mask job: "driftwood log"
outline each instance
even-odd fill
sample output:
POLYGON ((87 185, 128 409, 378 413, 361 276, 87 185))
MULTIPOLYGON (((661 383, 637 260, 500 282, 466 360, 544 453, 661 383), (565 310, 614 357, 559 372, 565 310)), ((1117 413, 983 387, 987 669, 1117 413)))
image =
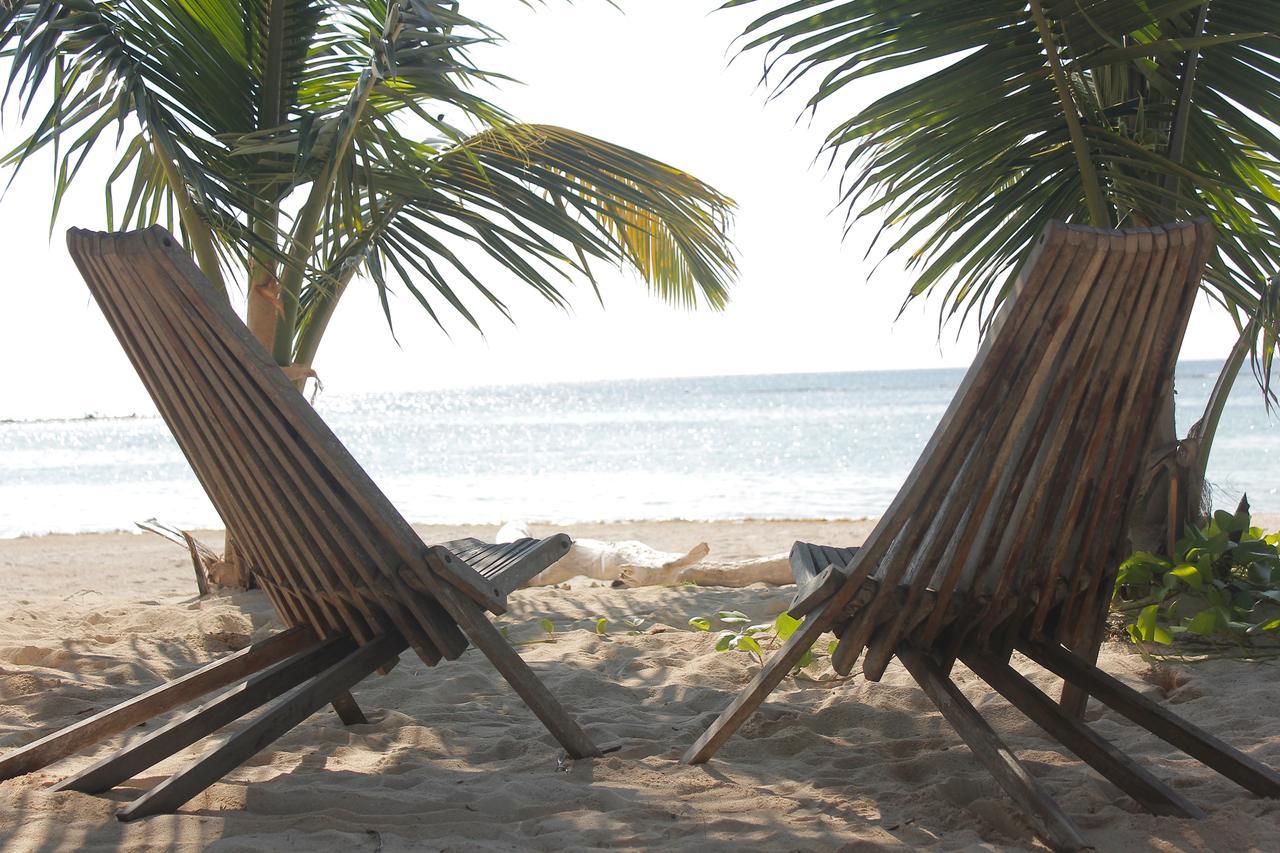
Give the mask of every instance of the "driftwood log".
MULTIPOLYGON (((794 583, 786 554, 743 560, 709 560, 710 548, 706 543, 699 543, 685 553, 659 551, 641 542, 630 540, 614 542, 575 538, 568 553, 556 563, 532 579, 529 585, 554 585, 579 577, 611 582, 623 586, 664 586, 692 583, 704 586, 744 587, 754 583, 781 585, 794 583)), ((519 520, 502 526, 494 539, 498 542, 506 542, 529 536, 527 525, 519 520)))

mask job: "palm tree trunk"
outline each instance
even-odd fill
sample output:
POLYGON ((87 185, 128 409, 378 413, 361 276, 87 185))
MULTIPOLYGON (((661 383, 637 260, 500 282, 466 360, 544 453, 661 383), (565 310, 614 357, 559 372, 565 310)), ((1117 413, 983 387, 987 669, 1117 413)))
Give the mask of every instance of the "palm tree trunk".
MULTIPOLYGON (((1171 554, 1177 539, 1187 524, 1195 523, 1201 515, 1204 496, 1204 473, 1208 447, 1200 445, 1200 437, 1189 431, 1184 447, 1180 447, 1175 420, 1174 389, 1172 383, 1157 420, 1150 445, 1154 449, 1179 447, 1166 456, 1158 471, 1150 472, 1137 528, 1130 532, 1136 547, 1171 554)), ((1184 58, 1175 113, 1170 128, 1167 156, 1180 165, 1184 157, 1200 49, 1191 49, 1184 58)), ((1205 2, 1199 8, 1193 36, 1203 36, 1206 27, 1209 3, 1205 2)), ((1174 221, 1182 212, 1178 198, 1170 198, 1166 218, 1174 221)), ((1176 195, 1181 182, 1177 174, 1170 172, 1165 179, 1166 188, 1176 195)), ((1217 423, 1216 416, 1212 422, 1198 421, 1192 431, 1208 429, 1210 442, 1217 423)), ((1229 386, 1239 368, 1239 361, 1233 369, 1230 357, 1223 369, 1224 375, 1230 373, 1229 386)))
MULTIPOLYGON (((277 325, 282 315, 282 306, 279 283, 276 272, 277 266, 262 249, 251 252, 249 267, 249 282, 246 311, 246 324, 257 341, 270 352, 273 347, 277 325)), ((278 208, 264 209, 261 220, 255 224, 254 229, 257 238, 269 241, 273 239, 279 218, 278 208)))

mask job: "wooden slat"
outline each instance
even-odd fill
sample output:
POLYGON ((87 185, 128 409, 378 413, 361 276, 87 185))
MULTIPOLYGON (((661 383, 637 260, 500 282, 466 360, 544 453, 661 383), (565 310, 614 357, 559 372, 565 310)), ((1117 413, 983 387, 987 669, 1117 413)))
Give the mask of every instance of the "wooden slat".
POLYGON ((1133 798, 1151 814, 1198 819, 1206 816, 1203 811, 1155 777, 1080 721, 1064 714, 1057 704, 1005 663, 980 654, 969 653, 961 656, 961 660, 976 674, 1060 743, 1133 798))
POLYGON ((515 559, 494 568, 495 574, 489 575, 504 596, 521 587, 567 554, 572 544, 568 535, 561 533, 535 542, 515 559))
POLYGON ((160 784, 119 812, 120 821, 129 821, 154 814, 172 812, 232 770, 262 750, 338 696, 372 673, 383 661, 397 655, 407 647, 407 642, 397 634, 379 638, 358 648, 298 689, 279 700, 250 724, 219 746, 160 784))
MULTIPOLYGON (((239 361, 250 361, 255 357, 263 364, 255 371, 233 370, 228 372, 241 383, 248 400, 259 400, 261 395, 243 384, 250 378, 271 397, 272 406, 258 406, 264 418, 276 413, 300 415, 289 428, 311 437, 298 445, 292 460, 309 469, 312 486, 342 518, 345 532, 354 536, 364 550, 352 556, 348 564, 370 588, 376 588, 367 566, 368 562, 386 559, 366 527, 365 519, 353 516, 346 497, 338 497, 330 483, 342 484, 332 473, 322 474, 317 469, 322 463, 312 463, 313 445, 323 441, 316 433, 323 432, 323 424, 253 343, 242 326, 213 316, 214 309, 222 306, 196 295, 187 294, 188 314, 201 317, 207 328, 229 347, 233 348, 239 361)), ((408 590, 401 588, 394 599, 382 601, 383 609, 409 639, 425 662, 432 664, 439 660, 443 651, 439 645, 447 646, 446 657, 456 657, 466 646, 455 626, 445 624, 441 617, 429 615, 429 605, 414 600, 408 590), (406 607, 414 614, 401 613, 406 607), (418 624, 432 636, 424 635, 418 624)), ((169 254, 162 258, 174 267, 156 271, 193 288, 199 279, 182 278, 181 261, 189 261, 185 256, 169 254)))
MULTIPOLYGON (((496 615, 501 615, 507 612, 502 593, 496 585, 481 576, 459 560, 447 552, 440 557, 441 567, 437 573, 451 586, 459 590, 482 607, 496 615)), ((424 594, 431 594, 432 588, 419 574, 406 566, 401 571, 401 579, 410 588, 424 594)), ((432 561, 428 560, 428 565, 432 566, 432 561)))
POLYGON ((368 724, 368 719, 350 692, 345 690, 330 703, 344 725, 348 726, 368 724))
POLYGON ((107 790, 163 760, 293 688, 335 663, 356 647, 350 637, 343 636, 330 639, 302 651, 259 672, 207 702, 131 743, 79 773, 55 785, 53 789, 95 793, 107 790))
POLYGON ((119 704, 5 754, 0 760, 0 780, 32 772, 173 709, 235 682, 317 643, 316 637, 307 626, 298 626, 274 635, 119 704))
MULTIPOLYGON (((1194 239, 1193 250, 1184 254, 1176 279, 1179 284, 1172 317, 1167 320, 1164 334, 1160 336, 1164 344, 1164 356, 1156 360, 1167 368, 1151 384, 1151 402, 1144 413, 1140 407, 1137 412, 1145 415, 1144 423, 1123 446, 1114 448, 1115 452, 1131 454, 1126 459, 1143 459, 1152 434, 1159 402, 1172 390, 1173 369, 1190 317, 1202 272, 1214 245, 1215 237, 1212 227, 1206 219, 1198 219, 1188 225, 1193 236, 1186 234, 1188 228, 1184 228, 1184 238, 1194 239)), ((1107 596, 1106 580, 1110 575, 1106 572, 1098 572, 1094 576, 1086 597, 1069 597, 1067 614, 1060 626, 1083 626, 1095 607, 1106 606, 1100 599, 1107 596), (1074 616, 1077 602, 1085 616, 1083 620, 1074 616)), ((1115 542, 1090 555, 1102 565, 1114 566, 1127 544, 1118 536, 1115 542)), ((1136 471, 1121 493, 1125 503, 1112 506, 1113 517, 1127 517, 1137 486, 1136 471)), ((1081 530, 1092 529, 1082 525, 1081 530)))
POLYGON ((833 595, 844 581, 844 576, 834 565, 830 565, 818 574, 807 579, 798 589, 788 609, 788 614, 794 618, 801 619, 833 595))
MULTIPOLYGON (((312 513, 293 505, 299 494, 310 494, 309 484, 294 481, 294 489, 286 489, 280 479, 293 475, 293 466, 278 456, 274 465, 269 453, 280 451, 273 439, 262 431, 261 420, 238 400, 236 392, 216 369, 217 354, 180 306, 169 306, 174 310, 152 312, 152 327, 168 341, 167 351, 176 355, 168 365, 184 377, 187 388, 219 397, 223 405, 204 405, 205 421, 218 426, 224 440, 213 444, 220 449, 231 446, 239 450, 234 456, 222 452, 225 466, 239 471, 244 481, 252 483, 260 497, 258 512, 270 522, 277 541, 288 550, 286 565, 294 567, 299 580, 298 592, 309 594, 323 608, 339 620, 359 642, 374 636, 365 620, 373 615, 358 613, 337 595, 337 585, 327 571, 332 555, 316 545, 328 541, 324 530, 312 523, 312 513)), ((140 258, 129 265, 118 265, 122 275, 139 275, 140 258)), ((152 294, 158 307, 166 298, 164 289, 152 294)), ((139 317, 146 313, 139 304, 139 317)))
POLYGON ((1040 828, 1041 835, 1053 849, 1065 851, 1080 850, 1089 846, 1074 823, 1023 766, 958 689, 932 662, 915 650, 904 648, 898 650, 898 657, 929 698, 960 737, 1006 792, 1040 828))
MULTIPOLYGON (((167 361, 158 357, 148 337, 136 337, 143 330, 131 315, 127 318, 119 312, 129 309, 118 294, 119 286, 112 271, 103 265, 101 245, 106 237, 72 230, 67 237, 73 256, 86 281, 96 285, 91 290, 139 374, 205 489, 210 494, 232 528, 248 532, 253 541, 243 543, 256 563, 265 570, 283 570, 284 560, 278 552, 265 553, 257 549, 260 542, 272 548, 272 539, 262 536, 258 516, 243 510, 241 503, 233 495, 243 496, 249 492, 244 484, 234 481, 235 471, 218 464, 205 466, 203 458, 216 458, 213 449, 203 444, 205 437, 189 410, 186 396, 175 392, 164 369, 167 361)), ((330 622, 311 609, 307 602, 299 601, 290 610, 291 619, 309 624, 319 637, 330 631, 330 622)))
POLYGON ((523 540, 507 551, 500 558, 490 562, 480 571, 486 578, 498 579, 508 572, 514 566, 524 563, 528 554, 540 545, 544 540, 531 540, 523 540))
MULTIPOLYGON (((890 551, 897 558, 884 560, 877 575, 883 586, 867 607, 866 615, 855 621, 857 632, 848 635, 848 657, 856 658, 882 620, 881 611, 895 602, 896 587, 913 564, 933 564, 949 549, 955 556, 938 591, 939 603, 925 628, 926 640, 940 629, 952 589, 965 567, 965 560, 974 542, 986 535, 990 525, 960 524, 961 516, 980 514, 991 498, 990 490, 978 490, 979 477, 997 469, 993 455, 1002 452, 1011 433, 1009 423, 1019 410, 1006 402, 1021 400, 1032 374, 1023 363, 1036 364, 1037 355, 1058 342, 1056 336, 1040 333, 1059 312, 1058 305, 1071 297, 1073 289, 1058 286, 1073 264, 1082 238, 1078 231, 1067 229, 1061 234, 1062 247, 1043 270, 1036 264, 1030 278, 1048 290, 1050 302, 1026 322, 1029 328, 1003 342, 1002 368, 989 374, 983 372, 983 351, 969 372, 949 412, 957 407, 984 414, 963 423, 945 418, 936 429, 934 449, 944 458, 928 475, 928 487, 920 490, 909 513, 929 523, 904 524, 890 551), (935 530, 952 531, 961 541, 954 546, 943 536, 926 537, 935 530), (967 496, 965 500, 950 500, 951 489, 967 496), (916 551, 924 542, 927 551, 918 557, 916 551), (963 387, 972 382, 972 393, 963 387)), ((1008 310, 1021 316, 1033 313, 1017 299, 1008 310)), ((903 491, 915 491, 910 481, 903 491)))
POLYGON ((803 584, 821 573, 824 569, 818 567, 818 560, 814 554, 813 546, 805 542, 797 541, 793 545, 789 555, 789 563, 794 579, 798 585, 803 584))
MULTIPOLYGON (((1098 276, 1089 286, 1100 293, 1087 301, 1076 320, 1077 328, 1055 376, 1045 384, 1048 401, 1041 423, 1034 425, 1043 437, 1032 460, 1021 475, 1021 486, 1016 492, 993 553, 988 555, 992 583, 989 602, 981 618, 980 642, 987 637, 996 621, 1005 613, 1010 598, 1016 595, 1019 602, 1026 602, 1033 591, 1045 585, 1033 583, 1030 572, 1014 571, 1014 567, 1036 566, 1025 559, 1025 549, 1033 545, 1043 548, 1044 540, 1066 527, 1045 525, 1043 516, 1054 500, 1060 499, 1060 484, 1073 482, 1085 460, 1072 438, 1080 434, 1081 419, 1095 418, 1098 399, 1108 382, 1114 383, 1115 364, 1095 372, 1102 349, 1096 342, 1114 342, 1118 346, 1128 331, 1113 326, 1133 321, 1123 303, 1132 299, 1135 288, 1125 287, 1137 256, 1137 236, 1114 234, 1108 240, 1108 252, 1098 276)), ((1013 607, 1015 614, 1023 608, 1021 604, 1013 607)))
POLYGON ((482 547, 485 543, 478 539, 473 537, 468 537, 459 539, 438 543, 441 547, 449 548, 448 549, 461 557, 464 551, 470 551, 482 547))
POLYGON ((1068 346, 1072 324, 1062 319, 1077 317, 1089 294, 1089 287, 1105 259, 1104 250, 1076 229, 1067 236, 1073 250, 1067 262, 1055 268, 1058 279, 1052 298, 1043 306, 1044 320, 1038 333, 1029 337, 1029 355, 1018 371, 1013 392, 999 402, 983 437, 983 449, 963 479, 948 485, 967 499, 957 502, 953 510, 954 522, 942 522, 956 525, 960 544, 938 590, 938 603, 923 629, 923 643, 929 644, 941 629, 947 608, 960 577, 971 576, 986 558, 986 542, 1000 525, 1002 500, 1012 487, 1019 467, 1011 462, 1023 454, 1037 432, 1031 426, 1048 400, 1049 380, 1068 346), (960 526, 960 516, 968 514, 968 522, 960 526))
POLYGON ((467 560, 468 564, 477 572, 483 574, 487 568, 502 560, 506 556, 517 551, 533 540, 527 539, 522 539, 514 542, 489 544, 478 555, 467 560))
MULTIPOLYGON (((425 546, 318 416, 289 383, 222 300, 218 299, 191 260, 175 247, 162 229, 153 228, 132 237, 136 245, 143 245, 183 295, 194 314, 200 316, 249 369, 242 374, 252 379, 269 397, 293 430, 306 437, 304 444, 325 463, 326 478, 336 484, 346 499, 336 509, 358 508, 362 522, 347 525, 346 531, 357 538, 369 554, 383 555, 385 545, 399 561, 394 566, 381 557, 377 568, 400 598, 385 604, 389 614, 404 606, 427 633, 436 649, 446 658, 453 659, 464 651, 467 643, 441 608, 431 600, 422 598, 403 584, 398 575, 399 565, 422 566, 425 546)), ((436 585, 434 579, 427 578, 428 586, 436 585)))
MULTIPOLYGON (((1108 455, 1108 448, 1131 447, 1123 431, 1135 422, 1130 413, 1141 392, 1150 393, 1150 388, 1141 388, 1141 365, 1150 365, 1153 370, 1161 368, 1150 363, 1149 350, 1152 340, 1165 336, 1140 327, 1125 335, 1126 339, 1135 335, 1135 352, 1112 369, 1127 370, 1140 366, 1134 382, 1114 382, 1097 415, 1098 422, 1083 453, 1086 458, 1096 459, 1095 465, 1101 466, 1108 455)), ((1177 288, 1164 285, 1168 275, 1169 254, 1181 244, 1181 231, 1158 230, 1151 237, 1153 245, 1133 318, 1140 324, 1164 321, 1164 312, 1154 308, 1166 294, 1177 294, 1177 288)), ((1107 516, 1094 515, 1104 508, 1114 513, 1115 507, 1110 494, 1098 494, 1094 500, 1095 489, 1088 488, 1088 477, 1079 477, 1071 500, 1063 502, 1062 512, 1083 530, 1097 531, 1096 522, 1107 516), (1094 523, 1090 523, 1089 516, 1094 516, 1094 523), (1092 512, 1085 508, 1090 503, 1092 512)), ((1063 567, 1068 561, 1096 559, 1100 554, 1067 553, 1067 541, 1060 537, 1056 548, 1046 563, 1047 575, 1040 585, 1051 589, 1063 567)), ((1042 596, 1029 631, 1035 636, 1042 629, 1052 603, 1050 596, 1042 596)), ((1115 477, 1112 492, 1128 489, 1138 473, 1133 459, 1126 466, 1130 476, 1115 477)), ((1124 530, 1113 520, 1103 528, 1109 532, 1109 540, 1123 535, 1124 530)), ((1106 567, 1094 564, 1093 571, 1101 571, 1106 567)), ((1093 538, 1101 538, 1096 531, 1093 538)))
POLYGON ((1109 675, 1059 647, 1048 644, 1023 641, 1018 644, 1018 650, 1063 679, 1077 685, 1092 696, 1164 740, 1250 791, 1261 796, 1280 798, 1280 774, 1258 761, 1240 752, 1206 731, 1181 718, 1109 675))

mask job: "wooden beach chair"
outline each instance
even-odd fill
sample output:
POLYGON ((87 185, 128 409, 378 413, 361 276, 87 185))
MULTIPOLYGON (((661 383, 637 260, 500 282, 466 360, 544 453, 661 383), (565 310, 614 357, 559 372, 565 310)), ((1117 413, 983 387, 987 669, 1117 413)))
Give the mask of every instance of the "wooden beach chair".
POLYGON ((896 655, 968 746, 1056 849, 1085 846, 1073 822, 1032 778, 948 677, 957 658, 1071 751, 1154 813, 1198 818, 1202 811, 1097 735, 1080 720, 1081 703, 1068 692, 1064 709, 1007 664, 1014 648, 1060 677, 1082 697, 1092 696, 1256 794, 1280 797, 1280 776, 1094 667, 1116 569, 1127 552, 1126 532, 1154 418, 1173 381, 1174 364, 1214 236, 1206 221, 1165 226, 1114 232, 1054 223, 1047 229, 962 384, 907 481, 861 549, 795 544, 790 557, 799 587, 790 612, 804 624, 683 757, 687 763, 705 762, 752 713, 825 630, 840 637, 832 662, 836 671, 847 675, 861 656, 864 676, 876 682, 896 655))
POLYGON ((0 780, 34 770, 222 688, 229 688, 56 787, 87 792, 105 791, 242 717, 252 718, 230 738, 123 808, 122 821, 174 810, 330 702, 346 723, 365 721, 348 690, 375 670, 388 671, 409 646, 428 666, 459 657, 471 642, 482 651, 573 758, 600 755, 599 750, 484 615, 504 613, 507 594, 568 552, 567 535, 493 546, 470 538, 428 547, 422 542, 163 228, 120 234, 69 231, 68 246, 86 282, 216 509, 254 565, 258 581, 287 630, 0 758, 0 780))

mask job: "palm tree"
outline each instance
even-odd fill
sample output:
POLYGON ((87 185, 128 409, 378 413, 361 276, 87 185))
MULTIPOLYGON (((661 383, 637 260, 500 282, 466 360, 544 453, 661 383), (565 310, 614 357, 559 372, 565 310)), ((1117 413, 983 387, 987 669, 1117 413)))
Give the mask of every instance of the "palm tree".
POLYGON ((778 93, 806 81, 809 110, 876 75, 910 69, 914 77, 837 124, 826 139, 826 151, 844 172, 839 195, 851 225, 863 216, 880 219, 886 253, 906 252, 916 276, 907 300, 941 289, 944 317, 975 315, 984 326, 1012 284, 1018 266, 1049 219, 1061 219, 1111 228, 1207 215, 1219 231, 1219 248, 1208 267, 1203 290, 1232 314, 1241 335, 1205 417, 1178 443, 1169 399, 1155 443, 1169 450, 1166 478, 1149 486, 1146 505, 1174 531, 1201 509, 1203 473, 1226 390, 1249 353, 1267 404, 1280 319, 1280 288, 1273 283, 1280 266, 1280 136, 1280 4, 1241 0, 827 0, 729 0, 724 7, 764 6, 743 34, 743 50, 765 49, 765 77, 778 93))
POLYGON ((247 293, 246 324, 296 382, 305 382, 336 306, 352 280, 363 276, 378 289, 390 323, 387 293, 394 285, 408 291, 439 324, 450 311, 479 328, 464 291, 510 316, 497 291, 473 272, 467 259, 487 255, 515 281, 562 305, 564 281, 576 272, 590 278, 590 260, 631 266, 663 300, 686 306, 723 306, 735 266, 726 234, 732 201, 690 175, 626 148, 565 128, 519 123, 479 91, 505 78, 472 62, 473 47, 499 42, 499 34, 464 13, 458 0, 72 0, 42 2, 0 0, 0 49, 12 60, 5 96, 35 118, 34 130, 4 161, 15 172, 47 148, 55 155, 53 216, 88 155, 106 138, 117 154, 106 197, 108 227, 175 223, 204 273, 227 294, 234 275, 247 293))

